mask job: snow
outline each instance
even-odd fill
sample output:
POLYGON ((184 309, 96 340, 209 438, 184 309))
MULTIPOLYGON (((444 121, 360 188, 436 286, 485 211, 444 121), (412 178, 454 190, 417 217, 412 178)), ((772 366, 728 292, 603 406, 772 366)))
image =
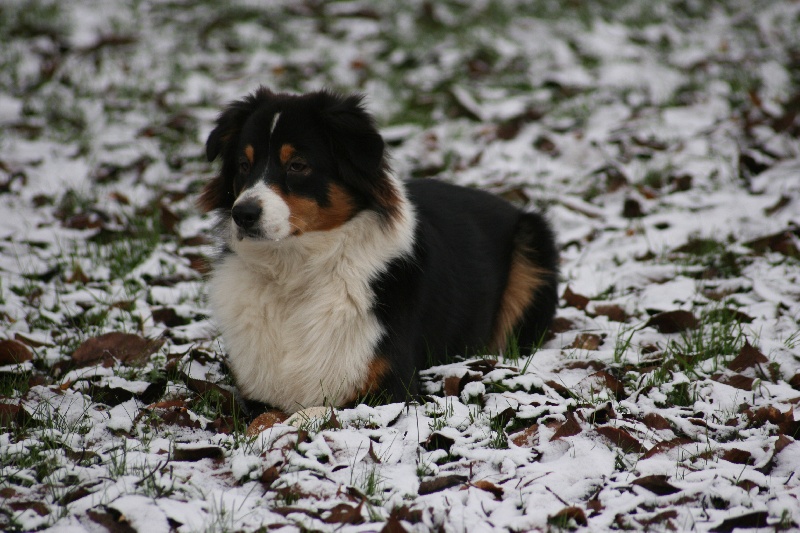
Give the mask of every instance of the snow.
POLYGON ((374 531, 395 519, 407 531, 557 530, 560 511, 575 506, 586 516, 586 531, 631 528, 711 530, 730 518, 765 510, 769 525, 791 530, 800 524, 800 446, 797 441, 800 404, 800 147, 796 53, 800 4, 786 0, 755 4, 739 0, 699 11, 694 3, 627 1, 611 10, 592 3, 463 2, 378 4, 358 0, 325 4, 234 2, 231 6, 65 2, 44 6, 23 29, 26 5, 11 6, 0 22, 7 38, 0 55, 0 339, 27 343, 34 360, 0 367, 0 404, 23 409, 11 420, 0 410, 0 530, 102 531, 102 516, 138 530, 171 531, 285 529, 374 531), (248 438, 242 413, 229 410, 227 394, 235 390, 205 297, 203 260, 213 255, 213 221, 193 206, 200 188, 216 169, 205 161, 203 143, 221 106, 262 84, 290 92, 328 87, 364 93, 391 149, 392 166, 400 177, 425 176, 480 187, 546 211, 562 245, 561 286, 590 299, 585 307, 563 298, 558 313, 562 328, 533 355, 496 354, 422 371, 424 402, 339 409, 331 426, 296 428, 282 423, 248 438), (162 339, 163 347, 130 364, 108 358, 82 367, 71 356, 86 340, 112 331, 162 339), (724 334, 741 336, 733 351, 684 367, 674 362, 714 348, 690 349, 689 340, 713 333, 712 310, 735 309, 750 319, 724 334), (690 311, 704 323, 699 330, 665 334, 646 324, 653 312, 690 311), (727 367, 746 339, 767 359, 737 371, 727 367), (677 492, 659 495, 634 481, 661 475, 677 492), (351 506, 363 523, 335 523, 335 506, 351 506), (420 495, 422 488, 447 476, 461 476, 449 487, 420 495), (704 239, 720 246, 711 252, 679 250, 704 239), (445 379, 469 381, 445 397, 445 379), (642 216, 624 216, 625 204, 636 202, 642 216), (580 336, 597 335, 598 349, 587 349, 580 336), (607 307, 619 308, 623 322, 602 313, 607 307), (176 450, 195 460, 176 460, 176 450))

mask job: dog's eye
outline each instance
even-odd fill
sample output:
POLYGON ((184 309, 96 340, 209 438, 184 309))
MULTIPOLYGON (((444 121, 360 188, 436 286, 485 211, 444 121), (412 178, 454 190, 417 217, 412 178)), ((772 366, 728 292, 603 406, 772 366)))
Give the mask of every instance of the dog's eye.
POLYGON ((287 170, 292 173, 296 173, 298 174, 305 173, 309 168, 307 164, 298 160, 296 160, 289 163, 287 170))
POLYGON ((241 174, 246 174, 250 169, 250 162, 246 159, 241 159, 239 163, 239 170, 241 174))

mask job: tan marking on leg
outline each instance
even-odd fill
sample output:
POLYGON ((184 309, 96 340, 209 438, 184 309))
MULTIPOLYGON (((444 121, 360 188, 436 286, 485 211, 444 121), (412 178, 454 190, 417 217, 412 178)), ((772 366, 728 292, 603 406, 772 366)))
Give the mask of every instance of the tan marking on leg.
POLYGON ((248 144, 245 148, 244 152, 246 157, 251 165, 253 164, 254 160, 254 150, 253 146, 248 144))
POLYGON ((531 304, 536 291, 545 281, 544 275, 547 271, 535 265, 524 255, 522 250, 516 249, 513 253, 506 287, 502 296, 499 309, 496 317, 491 347, 497 350, 505 350, 508 336, 519 324, 527 307, 531 304))
POLYGON ((282 144, 279 155, 281 163, 285 165, 296 151, 294 147, 290 144, 282 144))
POLYGON ((391 366, 388 360, 384 357, 380 356, 376 356, 371 361, 369 365, 367 375, 364 381, 361 385, 351 396, 347 397, 343 404, 344 405, 354 402, 365 397, 371 393, 378 391, 382 383, 383 379, 390 370, 391 366))

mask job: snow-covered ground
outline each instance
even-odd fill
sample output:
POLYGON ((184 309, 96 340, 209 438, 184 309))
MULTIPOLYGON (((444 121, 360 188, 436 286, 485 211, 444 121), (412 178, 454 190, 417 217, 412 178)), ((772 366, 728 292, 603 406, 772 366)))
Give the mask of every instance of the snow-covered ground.
POLYGON ((0 8, 0 457, 0 529, 14 531, 222 531, 251 530, 522 531, 573 528, 731 531, 735 528, 797 529, 800 516, 800 327, 800 3, 788 0, 551 2, 546 0, 271 2, 99 2, 9 1, 0 8), (321 427, 296 428, 278 423, 255 435, 235 405, 222 347, 205 304, 203 276, 212 250, 209 221, 193 207, 198 189, 216 170, 204 160, 203 143, 222 104, 261 85, 294 92, 324 87, 365 93, 391 147, 395 171, 406 179, 438 178, 485 189, 548 214, 562 245, 562 299, 552 337, 534 354, 495 354, 430 369, 423 375, 428 394, 425 404, 370 406, 338 411, 321 427))

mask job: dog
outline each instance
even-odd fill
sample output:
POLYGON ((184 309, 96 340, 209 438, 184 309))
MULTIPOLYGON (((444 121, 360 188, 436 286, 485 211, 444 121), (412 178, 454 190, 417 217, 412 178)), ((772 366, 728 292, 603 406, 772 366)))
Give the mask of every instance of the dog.
POLYGON ((209 302, 228 352, 230 366, 241 397, 292 413, 314 406, 347 406, 369 397, 397 403, 419 393, 418 371, 453 356, 503 351, 509 338, 528 353, 543 340, 557 306, 558 255, 553 232, 541 214, 523 211, 487 192, 456 186, 432 179, 397 180, 390 169, 383 140, 360 95, 342 95, 325 90, 301 95, 275 93, 264 87, 228 105, 218 117, 205 145, 208 162, 221 158, 221 170, 203 187, 197 203, 207 212, 216 212, 222 246, 209 280, 209 302))

